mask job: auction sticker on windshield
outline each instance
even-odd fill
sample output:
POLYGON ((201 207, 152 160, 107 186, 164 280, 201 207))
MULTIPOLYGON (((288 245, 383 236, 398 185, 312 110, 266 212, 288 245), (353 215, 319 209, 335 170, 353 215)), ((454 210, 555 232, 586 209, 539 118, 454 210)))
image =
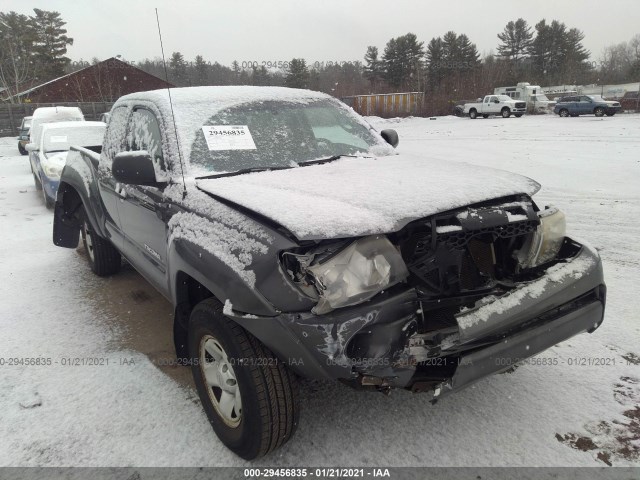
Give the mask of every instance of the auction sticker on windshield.
POLYGON ((216 126, 203 126, 202 129, 207 143, 208 149, 217 151, 222 150, 255 150, 256 146, 247 125, 218 125, 216 126))

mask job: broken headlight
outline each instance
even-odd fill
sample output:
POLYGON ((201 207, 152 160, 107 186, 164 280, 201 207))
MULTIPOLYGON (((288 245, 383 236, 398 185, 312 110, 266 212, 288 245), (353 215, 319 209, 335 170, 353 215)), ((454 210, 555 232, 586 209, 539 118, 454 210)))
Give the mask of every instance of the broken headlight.
POLYGON ((533 233, 520 251, 518 258, 521 268, 530 268, 538 266, 553 260, 557 255, 561 248, 566 234, 566 225, 564 213, 554 207, 550 207, 538 213, 540 220, 540 224, 535 232, 533 233))
POLYGON ((369 299, 384 289, 401 281, 408 276, 407 268, 399 252, 385 236, 370 236, 355 241, 329 255, 323 250, 300 255, 295 255, 302 271, 308 274, 318 296, 318 302, 312 311, 316 314, 324 314, 336 308, 354 305, 369 299))

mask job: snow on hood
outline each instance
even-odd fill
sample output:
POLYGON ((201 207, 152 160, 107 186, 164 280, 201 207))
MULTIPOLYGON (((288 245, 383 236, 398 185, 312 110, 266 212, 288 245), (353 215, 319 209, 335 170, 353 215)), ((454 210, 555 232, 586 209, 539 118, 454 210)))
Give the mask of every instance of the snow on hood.
POLYGON ((284 226, 300 240, 359 236, 397 231, 411 221, 441 212, 500 197, 520 193, 533 195, 541 186, 531 179, 505 171, 403 154, 376 158, 346 158, 326 164, 196 181, 199 188, 259 213, 284 226))

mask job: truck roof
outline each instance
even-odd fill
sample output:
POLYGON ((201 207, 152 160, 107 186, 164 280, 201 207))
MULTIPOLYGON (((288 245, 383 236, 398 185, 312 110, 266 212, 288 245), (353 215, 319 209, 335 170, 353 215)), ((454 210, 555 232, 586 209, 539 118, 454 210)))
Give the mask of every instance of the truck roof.
POLYGON ((168 90, 170 90, 173 106, 180 105, 199 105, 206 104, 209 112, 231 107, 237 104, 259 101, 281 100, 304 103, 315 100, 333 98, 326 94, 309 90, 282 87, 250 86, 206 86, 202 87, 191 87, 164 89, 128 94, 120 98, 117 103, 127 102, 132 100, 149 101, 159 105, 169 105, 169 97, 168 90))

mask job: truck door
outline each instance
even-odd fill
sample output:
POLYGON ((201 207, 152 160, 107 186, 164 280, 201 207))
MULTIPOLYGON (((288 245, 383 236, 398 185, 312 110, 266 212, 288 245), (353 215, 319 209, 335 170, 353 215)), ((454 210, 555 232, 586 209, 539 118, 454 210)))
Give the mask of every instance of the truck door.
MULTIPOLYGON (((167 225, 164 219, 164 207, 162 190, 156 187, 131 185, 124 185, 119 205, 119 214, 124 235, 123 252, 141 274, 160 291, 167 295, 166 265, 167 243, 167 225)), ((155 113, 146 107, 135 107, 128 123, 125 150, 130 151, 147 150, 153 159, 164 165, 165 157, 161 126, 155 113)))
POLYGON ((500 108, 499 99, 495 96, 491 96, 489 100, 487 111, 483 112, 486 113, 495 114, 500 112, 500 108))
POLYGON ((100 196, 104 205, 106 213, 105 226, 110 235, 112 243, 117 246, 118 249, 122 249, 123 239, 118 211, 118 206, 120 199, 121 184, 117 183, 112 174, 112 161, 116 154, 123 150, 124 146, 125 131, 128 120, 130 109, 126 106, 120 106, 113 109, 111 113, 111 120, 106 131, 100 158, 99 167, 97 170, 98 186, 100 191, 100 196))

